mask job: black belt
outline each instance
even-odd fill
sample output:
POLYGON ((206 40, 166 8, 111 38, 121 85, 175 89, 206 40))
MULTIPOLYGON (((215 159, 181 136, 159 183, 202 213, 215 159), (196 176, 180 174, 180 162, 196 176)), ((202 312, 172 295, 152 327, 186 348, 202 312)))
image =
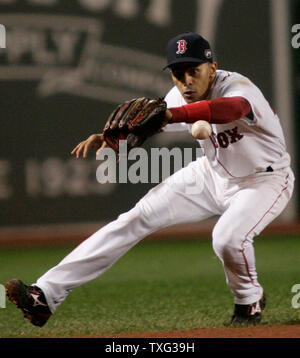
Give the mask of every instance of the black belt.
POLYGON ((273 172, 274 171, 272 167, 270 166, 269 165, 266 169, 266 172, 273 172))

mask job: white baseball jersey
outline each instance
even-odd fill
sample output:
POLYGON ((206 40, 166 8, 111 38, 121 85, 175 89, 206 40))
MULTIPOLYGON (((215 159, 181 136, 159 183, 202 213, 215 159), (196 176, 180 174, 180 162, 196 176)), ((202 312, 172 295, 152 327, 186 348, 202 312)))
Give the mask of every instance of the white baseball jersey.
MULTIPOLYGON (((208 96, 207 100, 222 97, 232 97, 239 96, 247 99, 251 106, 253 114, 252 118, 244 117, 238 120, 224 124, 212 124, 213 132, 209 139, 203 140, 198 140, 201 146, 212 167, 224 177, 243 177, 258 172, 263 172, 270 166, 275 170, 290 166, 290 156, 286 151, 286 147, 282 129, 278 116, 274 112, 260 90, 247 78, 235 72, 231 72, 222 70, 218 70, 215 79, 208 96)), ((187 104, 175 85, 170 91, 165 98, 168 108, 181 106, 187 104)), ((164 129, 166 131, 175 131, 184 130, 191 131, 191 124, 183 123, 168 124, 164 129)))

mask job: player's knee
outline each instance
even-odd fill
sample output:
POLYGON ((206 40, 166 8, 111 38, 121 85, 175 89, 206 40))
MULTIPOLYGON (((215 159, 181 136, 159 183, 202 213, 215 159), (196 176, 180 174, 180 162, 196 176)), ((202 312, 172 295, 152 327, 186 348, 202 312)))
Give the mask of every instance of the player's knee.
POLYGON ((139 211, 141 218, 142 221, 143 219, 144 224, 148 225, 154 229, 156 230, 160 228, 168 225, 169 221, 169 216, 166 208, 162 214, 162 210, 160 206, 155 206, 148 202, 148 200, 141 200, 137 203, 136 207, 139 211))
POLYGON ((230 257, 236 253, 234 252, 240 251, 241 247, 242 237, 231 228, 223 228, 216 226, 213 231, 212 236, 212 243, 213 249, 217 256, 225 260, 227 256, 230 257))

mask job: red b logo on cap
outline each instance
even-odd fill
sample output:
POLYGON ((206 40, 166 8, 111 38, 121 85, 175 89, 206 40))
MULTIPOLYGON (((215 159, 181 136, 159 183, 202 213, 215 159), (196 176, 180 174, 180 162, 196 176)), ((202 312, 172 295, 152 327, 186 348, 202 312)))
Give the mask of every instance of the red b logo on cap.
POLYGON ((184 40, 179 40, 178 42, 177 40, 178 49, 176 53, 177 54, 184 54, 186 52, 187 48, 187 42, 184 40))

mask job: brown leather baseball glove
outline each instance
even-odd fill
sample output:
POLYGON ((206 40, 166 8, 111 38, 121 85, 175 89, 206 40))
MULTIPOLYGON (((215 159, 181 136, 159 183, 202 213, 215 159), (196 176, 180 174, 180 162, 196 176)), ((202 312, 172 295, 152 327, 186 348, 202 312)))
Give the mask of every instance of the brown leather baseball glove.
POLYGON ((127 140, 127 146, 128 150, 134 147, 140 146, 151 136, 161 131, 168 121, 166 117, 166 111, 167 107, 166 102, 162 99, 150 99, 145 97, 141 97, 127 101, 119 106, 112 112, 107 121, 103 130, 103 134, 105 142, 118 153, 119 151, 119 140, 127 140))

